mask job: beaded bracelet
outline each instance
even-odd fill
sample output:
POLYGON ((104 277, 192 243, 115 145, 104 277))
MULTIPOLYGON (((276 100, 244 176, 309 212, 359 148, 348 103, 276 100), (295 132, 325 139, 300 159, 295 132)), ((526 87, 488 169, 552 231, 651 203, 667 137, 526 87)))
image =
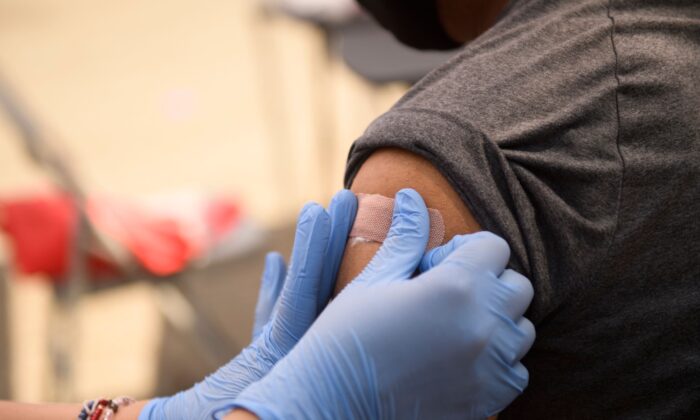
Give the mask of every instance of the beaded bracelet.
POLYGON ((106 399, 102 398, 95 400, 88 400, 83 403, 83 407, 77 418, 79 420, 111 420, 118 411, 120 407, 130 405, 136 401, 132 398, 123 396, 112 399, 106 399))

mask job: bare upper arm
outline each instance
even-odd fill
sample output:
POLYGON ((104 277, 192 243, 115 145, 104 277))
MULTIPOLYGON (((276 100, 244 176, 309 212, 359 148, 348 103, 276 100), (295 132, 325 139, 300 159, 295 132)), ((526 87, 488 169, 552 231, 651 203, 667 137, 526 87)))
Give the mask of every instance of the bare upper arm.
MULTIPOLYGON (((402 188, 412 188, 421 194, 428 207, 439 210, 443 217, 445 225, 445 242, 458 234, 470 233, 481 230, 471 213, 446 179, 429 161, 415 154, 396 148, 379 149, 365 161, 355 177, 350 189, 356 193, 379 194, 392 198, 402 188)), ((362 242, 347 247, 340 268, 336 286, 336 293, 351 281, 367 264, 381 244, 362 242)))

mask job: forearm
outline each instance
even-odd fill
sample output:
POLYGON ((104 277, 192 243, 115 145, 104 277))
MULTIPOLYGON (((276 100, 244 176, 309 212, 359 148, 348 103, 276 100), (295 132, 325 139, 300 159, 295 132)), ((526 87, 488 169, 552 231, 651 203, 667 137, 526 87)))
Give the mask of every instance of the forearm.
MULTIPOLYGON (((82 409, 82 403, 60 403, 38 404, 20 403, 5 401, 0 401, 0 419, 9 420, 75 420, 82 409)), ((136 420, 141 410, 148 401, 140 401, 127 407, 121 407, 114 420, 136 420)))
POLYGON ((67 404, 40 404, 18 403, 6 401, 0 401, 0 418, 8 420, 62 420, 75 419, 82 408, 82 404, 75 403, 67 404))

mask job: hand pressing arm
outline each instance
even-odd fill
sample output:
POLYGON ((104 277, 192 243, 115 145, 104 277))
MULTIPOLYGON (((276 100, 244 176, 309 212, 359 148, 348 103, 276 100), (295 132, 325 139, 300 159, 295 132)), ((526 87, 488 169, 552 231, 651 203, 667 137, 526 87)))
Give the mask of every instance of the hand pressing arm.
MULTIPOLYGON (((364 162, 352 182, 351 190, 355 193, 377 194, 392 198, 401 188, 412 188, 419 192, 428 207, 436 209, 441 213, 445 226, 445 242, 460 234, 478 232, 481 228, 471 212, 449 182, 433 164, 424 158, 413 153, 397 148, 384 148, 376 151, 364 162)), ((382 244, 375 242, 350 242, 346 248, 334 292, 339 293, 354 277, 358 275, 375 254, 382 244)), ((438 8, 445 27, 449 29, 450 25, 445 19, 458 21, 468 14, 473 6, 465 6, 461 3, 448 0, 438 2, 438 8)), ((465 26, 463 30, 472 30, 465 26)))
MULTIPOLYGON (((526 278, 505 268, 509 255, 507 243, 493 234, 483 233, 464 238, 451 254, 434 252, 424 266, 437 265, 413 280, 409 280, 421 261, 428 238, 428 212, 421 198, 414 191, 403 191, 397 195, 392 227, 381 249, 359 276, 329 305, 293 350, 263 379, 247 388, 235 401, 234 407, 247 410, 264 419, 299 418, 482 418, 500 411, 524 389, 528 380, 527 371, 519 361, 534 341, 534 327, 523 315, 532 297, 532 287, 526 278)), ((230 418, 249 414, 236 410, 230 418)))
MULTIPOLYGON (((480 227, 465 204, 442 174, 427 160, 415 154, 397 148, 387 148, 376 151, 365 161, 355 177, 350 190, 355 193, 377 194, 392 198, 402 188, 411 188, 417 191, 425 201, 427 207, 437 209, 441 214, 445 224, 445 242, 457 235, 481 231, 480 227)), ((339 292, 353 279, 359 274, 377 251, 381 244, 377 242, 350 242, 346 248, 335 288, 335 293, 339 292)))

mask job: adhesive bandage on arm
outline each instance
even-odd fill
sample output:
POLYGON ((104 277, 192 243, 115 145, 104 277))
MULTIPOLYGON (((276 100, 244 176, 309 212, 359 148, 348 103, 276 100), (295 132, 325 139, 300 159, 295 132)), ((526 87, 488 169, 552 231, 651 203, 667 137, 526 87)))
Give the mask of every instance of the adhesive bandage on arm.
MULTIPOLYGON (((374 194, 357 194, 358 204, 357 215, 349 236, 355 240, 362 240, 382 243, 385 239, 391 226, 394 203, 394 199, 380 195, 374 194)), ((429 238, 427 249, 432 249, 442 244, 445 234, 445 227, 443 219, 440 212, 435 209, 429 208, 430 227, 429 238)))

